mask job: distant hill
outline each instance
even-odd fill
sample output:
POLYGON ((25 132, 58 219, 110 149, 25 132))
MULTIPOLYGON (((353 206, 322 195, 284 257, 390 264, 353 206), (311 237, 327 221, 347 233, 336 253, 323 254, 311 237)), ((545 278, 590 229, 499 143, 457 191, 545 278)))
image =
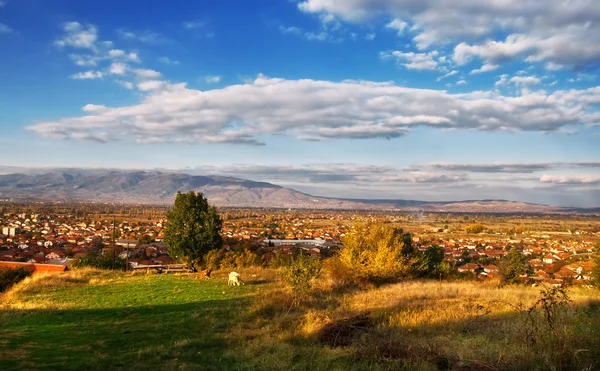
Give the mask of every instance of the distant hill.
POLYGON ((0 198, 48 200, 61 200, 153 204, 172 204, 178 191, 186 192, 192 190, 202 192, 212 204, 221 207, 249 207, 282 208, 385 210, 394 209, 410 211, 437 212, 540 213, 583 212, 586 209, 571 209, 503 200, 477 200, 467 201, 433 202, 406 200, 371 200, 341 199, 318 197, 269 183, 222 176, 204 176, 158 171, 127 171, 88 169, 53 169, 30 171, 18 168, 24 172, 0 175, 0 198))
POLYGON ((66 169, 39 173, 20 173, 0 175, 0 197, 5 198, 52 200, 99 201, 110 202, 162 204, 172 204, 178 191, 186 192, 192 190, 201 192, 215 205, 225 207, 265 207, 288 208, 364 208, 366 205, 344 200, 332 200, 316 197, 290 189, 264 182, 258 182, 231 177, 215 176, 203 176, 153 171, 122 171, 76 170, 66 169))

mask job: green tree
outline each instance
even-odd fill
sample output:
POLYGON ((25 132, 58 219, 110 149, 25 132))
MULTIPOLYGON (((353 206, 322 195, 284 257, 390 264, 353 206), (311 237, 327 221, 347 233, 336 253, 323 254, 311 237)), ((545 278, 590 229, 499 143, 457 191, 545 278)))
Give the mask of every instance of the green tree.
POLYGON ((521 251, 513 247, 509 252, 502 260, 500 264, 500 269, 501 273, 506 280, 511 281, 515 281, 521 275, 528 273, 530 270, 529 265, 526 258, 521 251))
POLYGON ((209 251, 222 248, 223 244, 222 238, 220 234, 222 227, 222 221, 216 208, 209 205, 205 197, 199 192, 191 191, 187 193, 178 192, 173 208, 167 212, 167 221, 164 233, 164 240, 168 247, 170 255, 178 259, 189 261, 200 261, 209 251))
POLYGON ((423 254, 428 266, 428 273, 433 274, 444 259, 444 252, 439 246, 434 244, 429 247, 423 254))

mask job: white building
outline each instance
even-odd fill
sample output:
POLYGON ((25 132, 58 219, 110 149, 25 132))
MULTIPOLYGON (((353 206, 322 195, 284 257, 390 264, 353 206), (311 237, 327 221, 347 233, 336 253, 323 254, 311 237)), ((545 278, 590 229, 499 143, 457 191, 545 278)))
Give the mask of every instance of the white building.
POLYGON ((20 232, 19 228, 13 227, 3 227, 2 230, 2 235, 9 236, 14 236, 20 232))

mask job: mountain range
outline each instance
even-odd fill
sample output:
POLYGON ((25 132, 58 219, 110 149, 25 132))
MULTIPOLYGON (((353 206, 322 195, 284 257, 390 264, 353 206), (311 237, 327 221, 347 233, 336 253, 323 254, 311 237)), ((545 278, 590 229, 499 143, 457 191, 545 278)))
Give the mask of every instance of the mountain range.
POLYGON ((32 200, 97 202, 171 205, 178 191, 184 192, 192 190, 202 192, 211 204, 221 207, 249 207, 272 208, 314 209, 397 210, 433 212, 548 213, 599 211, 590 209, 573 209, 504 200, 479 200, 439 202, 396 200, 339 199, 314 196, 266 182, 259 182, 231 177, 190 175, 181 173, 157 171, 137 171, 81 169, 60 169, 30 170, 12 173, 5 172, 24 169, 6 167, 0 168, 5 174, 0 176, 0 198, 12 200, 32 200))

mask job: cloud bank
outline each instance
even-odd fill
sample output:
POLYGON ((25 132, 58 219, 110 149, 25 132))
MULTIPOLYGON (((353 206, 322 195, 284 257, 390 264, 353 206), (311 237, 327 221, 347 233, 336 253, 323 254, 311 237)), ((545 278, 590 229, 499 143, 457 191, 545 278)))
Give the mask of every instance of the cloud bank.
POLYGON ((423 50, 439 45, 449 45, 454 48, 454 60, 461 65, 473 59, 479 59, 485 66, 479 71, 491 70, 501 62, 518 59, 534 62, 548 62, 553 67, 565 65, 578 68, 591 66, 597 67, 600 56, 600 49, 592 46, 600 44, 600 8, 595 0, 512 0, 492 1, 470 0, 433 0, 429 1, 413 0, 303 0, 298 3, 298 8, 303 12, 354 23, 367 23, 379 18, 391 19, 396 28, 401 35, 409 31, 417 48, 423 50))
MULTIPOLYGON (((125 138, 147 143, 162 142, 220 142, 248 144, 264 144, 260 138, 264 135, 284 135, 305 140, 395 138, 405 135, 415 126, 484 131, 524 131, 553 132, 572 125, 598 125, 600 117, 594 109, 600 102, 600 87, 578 90, 561 90, 550 93, 541 91, 514 96, 504 96, 497 93, 477 91, 465 94, 451 94, 442 90, 407 88, 386 82, 356 81, 290 80, 259 75, 253 82, 204 91, 187 88, 185 84, 174 84, 159 80, 142 81, 136 85, 146 94, 139 105, 110 107, 89 115, 39 122, 27 128, 40 136, 67 139, 125 138)), ((157 71, 137 69, 133 72, 144 78, 161 76, 157 71)))

